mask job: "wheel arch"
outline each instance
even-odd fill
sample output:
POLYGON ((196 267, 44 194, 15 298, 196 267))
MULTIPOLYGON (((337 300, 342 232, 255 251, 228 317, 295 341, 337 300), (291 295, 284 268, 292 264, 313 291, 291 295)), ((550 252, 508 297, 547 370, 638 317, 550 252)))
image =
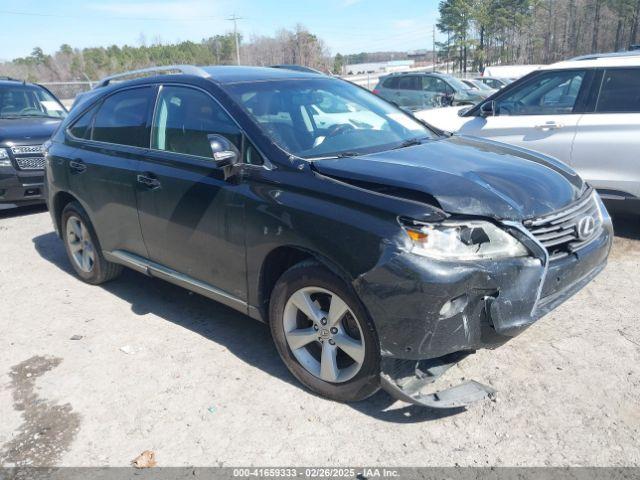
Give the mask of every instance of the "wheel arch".
POLYGON ((53 200, 52 211, 55 224, 56 230, 59 236, 63 235, 62 234, 62 227, 61 223, 62 213, 65 207, 70 203, 74 201, 80 203, 78 199, 74 196, 68 192, 64 191, 60 191, 55 194, 53 200))
POLYGON ((269 305, 272 291, 279 278, 289 269, 295 265, 307 261, 316 263, 325 267, 345 281, 350 288, 352 279, 348 273, 323 255, 319 253, 306 248, 294 245, 285 245, 277 247, 272 250, 265 256, 260 269, 258 288, 258 304, 264 319, 268 322, 269 318, 269 305))

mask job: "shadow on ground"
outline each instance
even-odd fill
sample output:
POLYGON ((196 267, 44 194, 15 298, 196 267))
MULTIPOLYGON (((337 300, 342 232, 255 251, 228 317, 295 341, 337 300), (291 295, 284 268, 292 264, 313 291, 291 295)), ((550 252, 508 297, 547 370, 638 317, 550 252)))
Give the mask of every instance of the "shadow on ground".
MULTIPOLYGON (((134 315, 143 315, 151 313, 224 346, 237 357, 271 375, 298 387, 303 388, 284 366, 272 342, 268 326, 254 320, 223 305, 158 279, 151 278, 126 268, 119 278, 100 287, 128 302, 134 315), (252 338, 253 342, 247 343, 245 338, 252 338)), ((386 410, 396 401, 382 390, 365 401, 348 405, 361 413, 385 421, 399 423, 409 423, 435 420, 463 412, 465 409, 447 410, 435 410, 414 406, 406 406, 390 410, 386 410)), ((34 238, 33 243, 40 256, 72 276, 73 270, 67 259, 63 245, 53 231, 34 238)))
POLYGON ((42 203, 43 204, 39 204, 21 207, 9 206, 10 207, 0 205, 0 219, 10 218, 40 213, 47 211, 46 204, 42 203))
POLYGON ((615 235, 621 237, 633 240, 640 240, 640 215, 632 215, 628 213, 618 212, 612 208, 611 211, 614 227, 615 235))

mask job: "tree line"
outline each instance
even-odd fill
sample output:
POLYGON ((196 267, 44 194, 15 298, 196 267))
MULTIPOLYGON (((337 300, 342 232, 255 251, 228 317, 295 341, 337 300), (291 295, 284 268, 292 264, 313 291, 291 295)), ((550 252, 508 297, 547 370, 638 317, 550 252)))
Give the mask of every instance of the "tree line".
POLYGON ((546 64, 584 54, 624 50, 640 42, 640 0, 442 0, 439 5, 439 21, 436 27, 448 38, 438 45, 440 59, 447 59, 455 65, 458 71, 481 70, 487 65, 502 64, 546 64))
MULTIPOLYGON (((640 42, 640 0, 440 0, 438 28, 445 39, 436 45, 439 61, 453 64, 457 71, 478 71, 490 64, 546 64, 583 54, 605 51, 620 51, 640 42)), ((54 54, 47 54, 39 47, 34 48, 31 55, 0 64, 0 75, 42 82, 59 82, 95 80, 112 73, 154 66, 176 64, 223 65, 236 63, 235 39, 233 33, 211 36, 198 42, 189 41, 167 44, 157 40, 148 44, 143 36, 137 46, 111 46, 78 49, 64 43, 54 54)), ((342 73, 344 65, 406 58, 406 52, 365 52, 358 54, 332 56, 323 40, 300 24, 292 29, 282 29, 272 36, 256 36, 240 40, 241 63, 249 65, 298 64, 328 72, 342 73)))
MULTIPOLYGON (((216 35, 198 42, 188 41, 172 44, 165 44, 158 40, 148 45, 142 36, 139 46, 116 46, 77 49, 65 43, 53 54, 45 54, 41 47, 36 47, 29 56, 18 58, 8 62, 0 63, 0 75, 40 82, 61 82, 95 80, 114 73, 154 66, 178 64, 211 65, 227 65, 236 63, 236 52, 234 33, 229 33, 222 35, 216 35)), ((265 36, 253 37, 246 41, 240 40, 241 63, 251 65, 294 64, 304 65, 327 71, 332 68, 333 61, 326 46, 322 40, 299 24, 292 30, 283 29, 271 37, 265 36)))

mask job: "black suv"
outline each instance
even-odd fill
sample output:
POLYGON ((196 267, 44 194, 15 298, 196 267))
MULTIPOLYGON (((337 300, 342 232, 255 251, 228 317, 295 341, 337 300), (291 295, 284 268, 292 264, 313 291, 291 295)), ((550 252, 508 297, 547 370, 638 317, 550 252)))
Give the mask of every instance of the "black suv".
POLYGON ((47 198, 55 228, 62 238, 73 268, 83 280, 96 285, 115 278, 124 266, 180 285, 269 324, 278 352, 294 376, 315 392, 342 401, 360 400, 374 393, 381 385, 398 398, 421 405, 453 408, 487 396, 492 389, 471 381, 437 394, 422 394, 420 389, 474 349, 502 345, 580 289, 604 268, 612 239, 611 221, 597 194, 564 164, 535 153, 484 140, 440 134, 384 100, 348 82, 326 76, 282 69, 239 67, 173 67, 159 71, 164 74, 128 80, 109 78, 81 100, 50 142, 46 156, 47 198))
POLYGON ((43 178, 44 164, 43 145, 50 137, 67 114, 66 110, 51 92, 42 86, 0 76, 0 205, 20 206, 43 202, 43 178))

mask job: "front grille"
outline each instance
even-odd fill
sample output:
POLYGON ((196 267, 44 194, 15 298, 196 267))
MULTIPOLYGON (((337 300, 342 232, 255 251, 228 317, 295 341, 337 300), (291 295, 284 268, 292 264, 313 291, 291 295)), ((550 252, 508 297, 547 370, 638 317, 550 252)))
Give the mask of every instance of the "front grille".
POLYGON ((32 145, 30 146, 17 146, 11 147, 12 153, 15 155, 43 154, 43 145, 32 145))
POLYGON ((542 217, 525 221, 524 225, 547 250, 549 254, 549 258, 553 260, 565 257, 575 252, 592 241, 599 233, 602 225, 602 221, 598 203, 594 194, 590 194, 577 203, 561 211, 542 217))
POLYGON ((20 170, 39 170, 44 169, 44 157, 22 157, 20 158, 16 158, 16 162, 20 170))

